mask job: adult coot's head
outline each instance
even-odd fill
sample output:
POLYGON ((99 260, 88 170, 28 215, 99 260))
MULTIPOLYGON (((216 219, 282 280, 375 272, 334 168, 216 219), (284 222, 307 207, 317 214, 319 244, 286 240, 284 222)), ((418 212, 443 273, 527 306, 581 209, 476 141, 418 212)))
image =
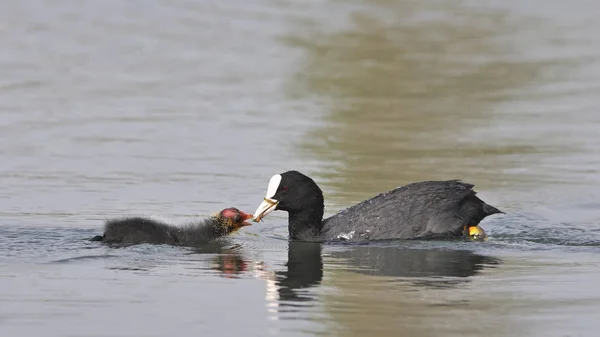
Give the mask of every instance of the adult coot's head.
POLYGON ((230 233, 235 231, 245 226, 249 226, 252 224, 245 221, 254 217, 252 216, 254 215, 245 213, 236 208, 232 207, 231 208, 227 208, 218 213, 216 217, 221 226, 225 227, 226 231, 230 233))
POLYGON ((272 176, 269 182, 266 195, 263 201, 258 207, 254 215, 254 221, 259 221, 270 213, 275 210, 280 210, 287 211, 289 215, 289 227, 290 233, 309 230, 313 232, 320 230, 324 209, 323 195, 321 190, 313 180, 305 175, 297 171, 288 171, 283 173, 272 176))

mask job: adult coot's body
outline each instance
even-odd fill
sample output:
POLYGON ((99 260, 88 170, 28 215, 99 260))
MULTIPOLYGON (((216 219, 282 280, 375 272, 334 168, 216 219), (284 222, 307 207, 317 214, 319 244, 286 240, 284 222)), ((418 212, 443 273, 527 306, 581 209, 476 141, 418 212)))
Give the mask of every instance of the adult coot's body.
POLYGON ((190 224, 183 226, 174 226, 155 220, 139 217, 124 218, 108 220, 105 225, 105 230, 104 235, 95 237, 90 240, 95 241, 100 241, 110 244, 116 244, 131 245, 144 243, 155 244, 166 244, 180 246, 195 246, 203 244, 220 237, 228 235, 238 230, 242 227, 252 225, 246 221, 254 216, 253 215, 242 212, 236 208, 228 208, 223 210, 216 215, 197 223, 190 224))
POLYGON ((469 235, 469 228, 478 225, 481 220, 490 215, 502 212, 480 200, 472 189, 473 185, 454 180, 446 181, 426 181, 409 184, 381 194, 344 210, 324 220, 324 203, 322 191, 312 179, 297 171, 289 171, 273 176, 269 183, 266 196, 255 212, 255 221, 259 221, 274 210, 283 210, 289 213, 288 225, 290 238, 308 241, 405 239, 449 238, 469 235))

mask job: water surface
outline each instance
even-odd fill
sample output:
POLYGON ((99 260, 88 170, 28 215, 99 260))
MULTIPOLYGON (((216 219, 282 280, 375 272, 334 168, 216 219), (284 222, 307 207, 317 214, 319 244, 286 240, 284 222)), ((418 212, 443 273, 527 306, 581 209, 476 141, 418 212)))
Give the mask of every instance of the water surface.
POLYGON ((0 163, 0 334, 7 336, 161 336, 192 333, 219 336, 365 336, 593 336, 600 326, 595 318, 600 307, 599 272, 600 222, 598 104, 600 85, 600 42, 596 3, 580 0, 563 3, 503 1, 254 1, 113 1, 94 2, 32 0, 0 3, 0 163), (487 243, 449 242, 389 242, 364 245, 327 245, 287 242, 286 214, 275 212, 265 221, 205 247, 195 249, 142 245, 117 250, 84 240, 101 232, 103 219, 130 214, 149 216, 180 224, 232 206, 251 212, 261 202, 270 175, 294 168, 312 176, 325 191, 327 216, 384 190, 417 180, 460 178, 475 184, 480 197, 508 213, 486 219, 483 224, 491 238, 487 243))

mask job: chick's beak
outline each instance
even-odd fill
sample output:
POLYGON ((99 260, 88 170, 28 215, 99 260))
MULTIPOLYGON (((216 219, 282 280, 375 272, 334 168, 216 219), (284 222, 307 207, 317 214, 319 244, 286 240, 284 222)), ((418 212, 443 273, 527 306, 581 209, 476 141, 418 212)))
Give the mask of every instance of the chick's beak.
POLYGON ((260 204, 254 214, 254 222, 258 222, 263 218, 273 211, 276 207, 278 203, 278 201, 274 199, 266 198, 264 198, 263 202, 260 204))
POLYGON ((250 224, 252 223, 245 221, 255 217, 253 216, 255 215, 251 214, 245 213, 241 211, 240 210, 240 214, 242 217, 243 222, 240 225, 240 227, 246 226, 250 226, 253 224, 250 224))

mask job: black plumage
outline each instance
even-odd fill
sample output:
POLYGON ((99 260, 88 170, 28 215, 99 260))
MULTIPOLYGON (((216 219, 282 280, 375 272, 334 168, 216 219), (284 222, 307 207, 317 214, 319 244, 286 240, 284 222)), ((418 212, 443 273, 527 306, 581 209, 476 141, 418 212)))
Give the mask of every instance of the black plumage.
POLYGON ((240 229, 241 227, 251 225, 245 221, 253 216, 242 212, 235 208, 227 208, 216 215, 197 222, 180 226, 171 225, 160 221, 142 217, 132 217, 112 219, 108 220, 105 224, 104 235, 91 238, 91 241, 100 241, 109 244, 131 245, 144 243, 153 244, 164 244, 178 246, 198 246, 209 242, 217 238, 228 235, 240 229))
POLYGON ((289 171, 281 174, 279 185, 273 195, 268 195, 255 214, 258 221, 272 210, 271 206, 276 210, 288 211, 288 227, 290 238, 309 241, 351 240, 422 239, 462 237, 465 227, 477 226, 481 220, 490 215, 503 212, 479 199, 473 189, 473 185, 456 180, 440 181, 427 181, 412 183, 375 196, 323 220, 324 208, 323 193, 316 183, 309 177, 297 171, 289 171))

